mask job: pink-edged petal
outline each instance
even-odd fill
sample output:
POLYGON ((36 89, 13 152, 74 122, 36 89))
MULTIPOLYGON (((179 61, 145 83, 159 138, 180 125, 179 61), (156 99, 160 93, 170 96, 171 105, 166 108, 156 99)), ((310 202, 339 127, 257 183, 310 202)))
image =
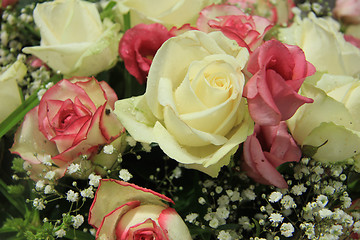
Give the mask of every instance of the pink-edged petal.
MULTIPOLYGON (((147 212, 152 210, 153 207, 157 208, 158 206, 147 205, 145 206, 141 206, 137 209, 131 210, 137 213, 130 217, 133 219, 125 219, 124 223, 123 222, 124 218, 119 220, 116 230, 117 239, 149 239, 164 240, 168 240, 164 234, 162 229, 157 225, 156 221, 151 218, 146 218, 147 212), (138 214, 143 216, 140 219, 136 214, 138 214)), ((156 219, 160 216, 161 210, 158 212, 156 211, 155 215, 151 216, 156 219)), ((131 214, 131 211, 128 213, 131 214)), ((123 217, 126 218, 128 216, 123 217)), ((159 208, 162 209, 164 208, 159 208)))
POLYGON ((10 151, 21 156, 25 160, 33 164, 37 164, 41 163, 41 160, 49 155, 54 156, 58 154, 58 152, 55 144, 48 140, 38 129, 38 107, 36 107, 30 111, 26 114, 23 122, 16 132, 14 139, 14 143, 10 151))
POLYGON ((161 213, 159 217, 158 222, 161 228, 169 240, 176 240, 174 239, 183 240, 190 240, 192 239, 188 229, 186 225, 183 220, 173 208, 165 208, 161 213))
POLYGON ((70 80, 77 86, 85 90, 87 95, 91 100, 91 102, 84 102, 80 97, 79 99, 85 106, 93 112, 94 112, 96 108, 97 108, 105 103, 107 99, 105 93, 101 87, 99 86, 99 82, 93 77, 85 79, 80 79, 74 78, 70 80), (93 108, 92 104, 94 104, 95 108, 93 108))
POLYGON ((119 135, 125 131, 125 128, 124 128, 119 120, 116 115, 110 107, 111 106, 106 105, 103 109, 102 115, 101 116, 99 125, 101 132, 103 136, 106 140, 107 142, 111 142, 116 139, 119 135))
MULTIPOLYGON (((93 224, 93 227, 97 228, 96 238, 103 237, 108 240, 116 240, 116 227, 120 218, 130 210, 135 208, 139 206, 141 202, 137 201, 132 201, 120 206, 112 211, 106 215, 101 219, 101 224, 97 226, 93 224)), ((92 222, 98 222, 99 218, 98 214, 96 212, 92 212, 92 214, 89 214, 89 223, 92 222), (96 219, 97 221, 94 220, 96 219)), ((91 208, 90 211, 91 213, 91 208)))
POLYGON ((235 6, 225 4, 221 4, 217 5, 213 4, 211 5, 206 7, 199 13, 199 17, 196 24, 198 29, 201 31, 205 32, 209 32, 212 30, 211 29, 208 24, 209 20, 213 19, 219 16, 232 15, 245 15, 243 14, 245 13, 235 6))
POLYGON ((110 212, 120 206, 129 202, 137 200, 141 202, 141 204, 149 204, 162 206, 167 208, 167 206, 163 201, 174 203, 171 199, 161 194, 155 192, 149 189, 143 188, 133 184, 120 181, 112 179, 101 179, 99 187, 97 191, 89 213, 89 224, 96 226, 100 226, 101 220, 110 212), (116 198, 112 198, 111 196, 117 196, 116 198), (96 213, 96 218, 92 217, 96 213))
POLYGON ((169 32, 172 36, 177 36, 187 31, 194 30, 198 30, 196 27, 192 27, 189 23, 185 24, 179 28, 175 27, 175 26, 170 29, 169 32))
POLYGON ((115 92, 105 81, 100 81, 102 82, 98 82, 100 86, 103 90, 105 92, 105 96, 107 100, 107 102, 110 106, 113 110, 114 109, 114 105, 118 98, 115 92))

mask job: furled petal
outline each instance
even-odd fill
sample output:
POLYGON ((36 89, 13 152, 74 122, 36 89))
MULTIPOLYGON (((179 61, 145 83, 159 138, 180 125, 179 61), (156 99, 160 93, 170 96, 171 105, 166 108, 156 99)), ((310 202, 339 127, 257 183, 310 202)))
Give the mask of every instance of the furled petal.
POLYGON ((90 224, 96 227, 99 227, 103 219, 107 214, 115 209, 120 206, 132 201, 139 201, 143 204, 149 204, 161 206, 165 208, 168 206, 162 201, 170 202, 173 203, 173 201, 165 196, 148 189, 137 186, 133 184, 128 183, 112 179, 102 179, 100 183, 99 187, 96 193, 94 201, 90 209, 89 216, 89 224, 90 224), (115 198, 110 196, 118 196, 115 198))

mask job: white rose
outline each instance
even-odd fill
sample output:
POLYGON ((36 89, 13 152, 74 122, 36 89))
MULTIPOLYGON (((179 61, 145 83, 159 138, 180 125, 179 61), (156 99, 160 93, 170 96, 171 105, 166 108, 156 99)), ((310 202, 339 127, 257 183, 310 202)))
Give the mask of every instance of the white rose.
POLYGON ((343 76, 317 73, 305 81, 300 90, 300 93, 305 96, 314 99, 314 103, 303 105, 288 122, 289 129, 297 143, 303 146, 306 145, 315 147, 319 147, 313 158, 319 161, 333 163, 343 161, 360 154, 360 80, 349 76, 343 76))
POLYGON ((188 167, 198 169, 212 176, 216 176, 223 165, 227 165, 238 147, 253 131, 253 123, 249 116, 245 99, 241 97, 245 81, 242 70, 248 59, 248 52, 246 48, 242 48, 234 41, 227 38, 220 32, 213 32, 208 34, 198 31, 190 31, 175 37, 171 38, 165 42, 155 55, 148 76, 146 94, 140 97, 122 100, 116 103, 115 112, 127 130, 137 141, 150 143, 155 141, 167 155, 188 167))
POLYGON ((146 0, 148 1, 140 0, 117 0, 117 8, 120 12, 120 13, 124 14, 130 11, 131 22, 131 26, 135 26, 136 24, 143 23, 149 24, 150 23, 160 23, 168 27, 177 26, 175 27, 180 27, 184 24, 189 23, 194 26, 201 10, 206 6, 210 5, 214 0, 146 0))
POLYGON ((38 57, 50 67, 68 76, 91 76, 108 69, 116 63, 118 52, 119 33, 120 27, 118 24, 113 24, 110 20, 106 19, 102 22, 98 11, 94 3, 78 0, 57 0, 57 1, 41 3, 37 5, 34 11, 34 19, 37 26, 39 27, 41 36, 41 42, 40 46, 30 47, 23 48, 23 53, 32 54, 38 57))
POLYGON ((359 66, 360 62, 360 49, 345 41, 343 34, 339 31, 340 27, 339 23, 330 18, 318 18, 313 14, 309 14, 308 18, 301 19, 297 17, 294 23, 288 28, 279 29, 279 40, 292 45, 298 45, 304 52, 307 60, 313 64, 318 71, 339 75, 347 75, 356 77, 360 74, 360 70, 359 66))
POLYGON ((20 94, 20 90, 18 87, 17 81, 21 81, 26 74, 27 70, 26 66, 20 61, 16 61, 15 63, 10 66, 7 70, 0 75, 0 96, 1 100, 0 107, 0 123, 8 117, 22 102, 20 94))

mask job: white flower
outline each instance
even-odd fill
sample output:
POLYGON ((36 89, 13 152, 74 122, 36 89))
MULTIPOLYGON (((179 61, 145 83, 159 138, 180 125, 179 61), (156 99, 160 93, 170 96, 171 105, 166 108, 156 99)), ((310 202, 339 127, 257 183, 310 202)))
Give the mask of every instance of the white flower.
POLYGON ((77 172, 80 171, 80 166, 81 165, 77 164, 72 163, 67 169, 67 173, 72 174, 77 172))
POLYGON ((291 190, 291 192, 295 195, 299 196, 306 192, 307 188, 303 185, 305 184, 300 184, 293 186, 291 190))
POLYGON ((215 192, 218 194, 220 194, 223 190, 224 189, 220 186, 218 186, 215 188, 215 192))
POLYGON ((226 219, 228 218, 230 213, 228 209, 225 207, 220 207, 218 208, 217 208, 216 212, 216 216, 220 218, 221 219, 226 219))
POLYGON ((39 180, 38 182, 37 180, 37 184, 36 182, 35 188, 37 191, 41 191, 44 187, 45 185, 45 181, 43 180, 39 180))
POLYGON ((356 233, 360 233, 360 221, 358 221, 354 223, 353 227, 353 231, 356 233))
POLYGON ((135 146, 137 142, 136 141, 133 137, 129 136, 126 136, 125 141, 126 139, 126 142, 130 145, 128 146, 134 147, 135 146))
POLYGON ((342 196, 341 198, 340 196, 340 199, 343 203, 344 208, 349 208, 351 206, 352 202, 351 198, 346 196, 342 196))
POLYGON ((230 199, 230 200, 234 202, 235 201, 239 201, 240 199, 240 193, 238 191, 234 191, 230 199))
POLYGON ((193 223, 199 215, 200 214, 195 213, 191 213, 187 215, 185 219, 185 221, 190 222, 188 223, 193 223))
POLYGON ((43 160, 42 158, 42 163, 47 166, 51 166, 52 164, 52 160, 50 155, 44 155, 43 160))
POLYGON ((280 192, 272 192, 269 197, 269 201, 273 203, 276 202, 278 202, 282 197, 282 193, 280 192))
POLYGON ((56 239, 57 238, 61 238, 65 236, 66 235, 66 231, 63 229, 61 229, 55 232, 56 239))
POLYGON ((286 195, 282 198, 281 202, 282 206, 286 209, 295 208, 296 206, 296 205, 292 197, 288 195, 286 195))
POLYGON ((46 173, 45 178, 49 180, 53 180, 55 176, 56 173, 54 171, 50 171, 46 173))
POLYGON ((80 192, 81 196, 87 198, 92 198, 90 199, 94 198, 94 193, 93 188, 91 185, 89 188, 85 189, 80 192))
POLYGON ((44 190, 45 195, 46 194, 49 194, 53 192, 53 187, 51 185, 47 185, 44 190))
POLYGON ((334 235, 339 236, 343 233, 342 232, 343 227, 340 225, 333 225, 330 229, 330 233, 334 235))
POLYGON ((328 202, 328 198, 324 195, 319 195, 316 199, 316 204, 317 202, 318 206, 322 208, 326 206, 328 202))
POLYGON ((247 189, 243 191, 242 194, 245 199, 251 200, 255 200, 256 196, 256 194, 251 189, 247 189))
POLYGON ((171 176, 171 177, 176 178, 176 179, 181 177, 182 171, 180 167, 176 167, 173 171, 172 175, 171 176))
POLYGON ((250 231, 252 228, 252 224, 251 226, 250 219, 248 217, 244 216, 240 218, 239 217, 238 221, 241 226, 242 224, 242 228, 248 231, 250 231))
POLYGON ((101 178, 101 176, 97 175, 96 175, 93 173, 91 173, 88 178, 89 178, 90 181, 89 182, 90 185, 96 187, 100 186, 99 185, 99 182, 101 178))
POLYGON ((113 154, 113 153, 115 149, 113 146, 114 145, 107 145, 103 147, 103 152, 106 154, 113 154))
POLYGON ((79 195, 79 193, 72 191, 74 190, 69 190, 67 193, 67 200, 71 202, 75 202, 78 201, 79 195))
POLYGON ((43 199, 35 198, 33 202, 33 206, 38 210, 42 210, 45 209, 45 205, 44 204, 43 199))
POLYGON ((332 216, 333 212, 330 210, 325 208, 323 209, 322 209, 318 211, 319 215, 322 219, 324 218, 328 218, 332 216))
POLYGON ((323 193, 327 195, 331 195, 334 194, 335 190, 336 189, 331 186, 327 185, 322 191, 323 193))
POLYGON ((119 172, 119 176, 122 180, 126 182, 128 181, 133 177, 131 173, 126 169, 121 169, 119 172))
POLYGON ((294 231, 294 228, 292 224, 290 223, 283 223, 280 228, 281 234, 286 237, 291 237, 294 231))
POLYGON ((223 231, 225 230, 221 230, 219 233, 217 238, 220 240, 232 240, 232 238, 229 232, 223 231))
POLYGON ((276 222, 280 223, 282 222, 284 218, 281 214, 277 213, 273 213, 269 216, 269 220, 274 223, 278 223, 276 222))
POLYGON ((219 225, 219 220, 216 218, 212 218, 209 223, 209 226, 213 228, 217 228, 219 225))
POLYGON ((219 205, 220 206, 225 206, 229 204, 229 197, 226 195, 222 195, 222 196, 218 198, 217 202, 219 205))
POLYGON ((203 205, 207 202, 206 201, 203 197, 199 197, 199 198, 198 200, 199 204, 203 205))
POLYGON ((313 170, 317 175, 320 175, 324 173, 324 169, 320 166, 316 166, 313 170))
POLYGON ((76 229, 80 227, 83 223, 84 221, 84 217, 81 215, 79 214, 75 216, 72 216, 73 227, 76 229))

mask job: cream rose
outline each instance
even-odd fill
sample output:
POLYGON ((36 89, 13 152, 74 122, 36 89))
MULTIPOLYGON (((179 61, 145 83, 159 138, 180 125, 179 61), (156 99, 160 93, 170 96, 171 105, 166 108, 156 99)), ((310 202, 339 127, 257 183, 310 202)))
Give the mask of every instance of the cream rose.
POLYGON ((198 31, 190 31, 176 37, 171 38, 165 42, 155 55, 148 76, 146 93, 142 96, 118 101, 115 107, 115 112, 126 129, 137 141, 150 143, 155 141, 167 155, 190 168, 198 169, 212 176, 216 176, 222 166, 229 163, 231 155, 235 153, 239 144, 245 141, 246 137, 253 132, 253 123, 249 116, 246 101, 242 96, 243 88, 245 81, 242 70, 248 59, 248 52, 246 48, 239 47, 236 42, 227 38, 220 32, 213 32, 208 34, 198 31))
POLYGON ((20 61, 16 61, 15 63, 10 66, 7 70, 0 75, 0 98, 2 99, 0 105, 0 123, 8 117, 22 102, 20 94, 20 90, 18 87, 17 81, 21 81, 26 74, 27 70, 26 66, 20 61))
POLYGON ((57 1, 41 3, 37 5, 34 11, 34 19, 37 26, 39 27, 41 36, 41 42, 40 46, 28 47, 24 48, 23 53, 32 54, 39 58, 54 70, 59 71, 67 76, 91 76, 108 69, 116 63, 118 52, 119 33, 120 27, 118 24, 113 24, 110 20, 106 19, 102 22, 98 11, 95 4, 79 0, 57 0, 57 1))
POLYGON ((314 99, 314 103, 303 105, 287 123, 292 134, 297 143, 303 146, 307 145, 315 147, 319 147, 313 158, 319 161, 333 163, 345 160, 360 154, 360 80, 352 77, 317 73, 305 81, 300 90, 300 93, 305 96, 314 99))
POLYGON ((164 25, 169 28, 173 26, 180 27, 185 24, 188 23, 192 25, 195 25, 197 19, 200 11, 206 6, 210 5, 215 0, 152 0, 148 1, 140 0, 117 0, 117 9, 122 15, 130 11, 131 21, 131 26, 135 26, 136 24, 143 23, 149 24, 152 23, 160 23, 164 25))
POLYGON ((279 40, 292 45, 298 45, 304 52, 307 60, 313 64, 318 71, 326 72, 331 74, 342 75, 347 75, 357 77, 360 73, 359 63, 360 61, 360 49, 345 41, 343 34, 339 32, 340 27, 339 23, 330 18, 318 18, 313 14, 309 14, 308 18, 301 19, 297 17, 294 23, 288 28, 279 29, 279 40))

